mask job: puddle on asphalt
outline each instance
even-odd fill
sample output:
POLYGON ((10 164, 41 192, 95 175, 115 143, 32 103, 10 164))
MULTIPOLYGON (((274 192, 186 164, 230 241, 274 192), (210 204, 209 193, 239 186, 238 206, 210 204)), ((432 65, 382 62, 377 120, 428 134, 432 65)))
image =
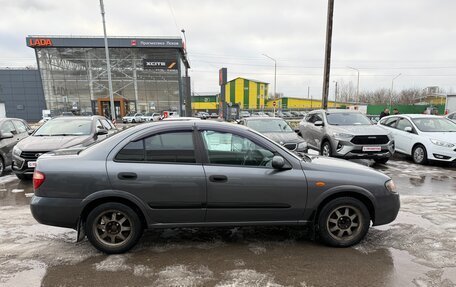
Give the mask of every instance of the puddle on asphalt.
POLYGON ((15 175, 6 175, 0 178, 0 206, 14 206, 29 205, 31 198, 30 194, 33 194, 33 189, 32 184, 30 180, 26 181, 21 181, 17 179, 15 175))
POLYGON ((167 230, 160 232, 147 232, 138 246, 132 252, 122 255, 101 255, 93 257, 75 265, 65 265, 49 267, 41 286, 72 286, 82 282, 88 286, 145 286, 281 286, 410 286, 416 278, 428 278, 425 274, 433 269, 415 263, 412 256, 405 251, 385 247, 368 249, 364 248, 330 248, 308 240, 301 233, 285 228, 237 228, 233 229, 201 229, 167 230))

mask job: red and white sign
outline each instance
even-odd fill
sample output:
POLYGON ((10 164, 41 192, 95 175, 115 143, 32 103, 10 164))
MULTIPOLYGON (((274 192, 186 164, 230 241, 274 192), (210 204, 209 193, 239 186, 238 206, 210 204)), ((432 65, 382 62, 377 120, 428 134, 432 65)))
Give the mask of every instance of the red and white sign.
POLYGON ((366 152, 373 151, 381 151, 381 147, 376 146, 370 147, 364 146, 362 149, 362 151, 368 151, 366 152))
POLYGON ((131 46, 137 46, 137 41, 135 40, 131 40, 131 46))
POLYGON ((168 111, 164 111, 163 114, 163 118, 168 118, 169 116, 169 112, 168 111))

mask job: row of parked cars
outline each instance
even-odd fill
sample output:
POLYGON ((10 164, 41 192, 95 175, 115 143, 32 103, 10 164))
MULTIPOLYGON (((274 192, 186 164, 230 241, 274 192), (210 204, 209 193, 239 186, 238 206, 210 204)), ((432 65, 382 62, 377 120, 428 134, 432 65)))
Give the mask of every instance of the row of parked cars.
POLYGON ((179 116, 177 112, 173 111, 166 111, 162 113, 152 112, 144 113, 130 112, 122 118, 122 122, 125 123, 134 123, 151 122, 155 122, 168 117, 177 117, 179 116))
POLYGON ((365 116, 357 111, 337 110, 315 110, 308 113, 300 122, 299 133, 311 149, 318 151, 323 155, 345 158, 370 158, 379 163, 386 163, 391 156, 396 152, 411 156, 415 163, 426 164, 429 160, 451 162, 456 161, 456 124, 447 118, 439 116, 419 114, 413 115, 393 115, 382 118, 375 125, 365 116))
POLYGON ((278 117, 288 119, 296 119, 301 118, 305 116, 307 112, 301 111, 285 111, 267 112, 260 112, 262 111, 250 113, 251 112, 245 110, 240 112, 240 118, 255 117, 278 117))
POLYGON ((7 118, 0 119, 0 174, 3 174, 5 167, 10 166, 15 175, 20 179, 31 178, 35 168, 37 160, 40 156, 48 152, 65 148, 73 148, 82 149, 117 132, 117 128, 113 125, 111 121, 101 116, 74 116, 68 117, 62 116, 47 121, 35 131, 23 119, 7 118))

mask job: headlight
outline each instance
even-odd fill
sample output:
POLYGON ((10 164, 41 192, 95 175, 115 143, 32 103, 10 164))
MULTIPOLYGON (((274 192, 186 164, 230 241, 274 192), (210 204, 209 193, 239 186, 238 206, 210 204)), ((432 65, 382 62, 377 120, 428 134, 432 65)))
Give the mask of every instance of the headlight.
POLYGON ((393 180, 390 180, 385 183, 385 187, 392 193, 398 193, 396 187, 395 182, 394 184, 393 180))
POLYGON ((20 150, 16 145, 13 149, 13 155, 15 155, 19 157, 20 157, 20 156, 22 152, 22 150, 20 150))
POLYGON ((297 147, 298 150, 302 150, 307 148, 307 143, 305 142, 300 142, 297 147))
POLYGON ((345 133, 333 133, 333 136, 338 139, 350 139, 354 137, 354 135, 345 133))
POLYGON ((431 142, 436 145, 444 147, 451 148, 455 146, 454 144, 439 140, 435 139, 430 139, 431 142))

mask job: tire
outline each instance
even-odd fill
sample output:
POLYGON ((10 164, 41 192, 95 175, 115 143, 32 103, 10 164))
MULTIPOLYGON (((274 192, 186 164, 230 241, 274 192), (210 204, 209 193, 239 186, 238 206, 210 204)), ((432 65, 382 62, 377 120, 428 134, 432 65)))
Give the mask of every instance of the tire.
POLYGON ((132 123, 136 123, 135 118, 134 120, 133 118, 132 123))
POLYGON ((87 237, 94 247, 103 252, 109 254, 116 254, 123 253, 131 249, 138 241, 142 235, 143 229, 139 216, 132 208, 120 203, 111 202, 102 204, 96 207, 88 214, 85 226, 87 237), (110 231, 107 230, 108 227, 110 231))
POLYGON ((420 164, 426 164, 427 162, 427 153, 426 149, 423 145, 419 144, 415 146, 412 151, 412 158, 415 163, 420 164))
POLYGON ((386 164, 388 162, 389 158, 382 158, 380 159, 374 159, 375 162, 379 164, 386 164))
POLYGON ((0 158, 0 176, 3 176, 5 169, 5 164, 3 159, 1 155, 0 158))
POLYGON ((320 154, 321 155, 329 157, 333 156, 332 155, 332 150, 330 142, 327 140, 325 140, 322 145, 321 147, 320 154))
POLYGON ((368 231, 370 223, 370 215, 365 205, 360 201, 354 198, 348 197, 341 197, 331 201, 324 206, 319 214, 318 221, 318 233, 322 242, 330 246, 337 247, 348 247, 358 243, 364 238, 368 231))

